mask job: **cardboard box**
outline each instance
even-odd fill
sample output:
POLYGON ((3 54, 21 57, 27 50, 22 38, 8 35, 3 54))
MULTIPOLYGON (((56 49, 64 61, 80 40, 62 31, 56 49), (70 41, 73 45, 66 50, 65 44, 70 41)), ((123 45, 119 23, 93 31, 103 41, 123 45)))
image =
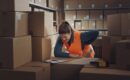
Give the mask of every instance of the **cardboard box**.
POLYGON ((32 37, 32 47, 33 57, 33 61, 43 61, 51 58, 51 47, 52 49, 51 44, 51 40, 46 38, 38 37, 32 37))
POLYGON ((2 68, 6 68, 11 69, 9 68, 13 69, 11 68, 16 68, 29 62, 32 60, 32 50, 31 45, 32 47, 31 42, 31 36, 25 36, 23 37, 14 37, 16 38, 8 37, 0 37, 0 45, 1 43, 0 50, 0 61, 1 65, 0 67, 2 68))
POLYGON ((82 29, 89 29, 89 21, 82 21, 82 29))
POLYGON ((89 29, 95 29, 96 27, 96 20, 89 20, 89 29))
POLYGON ((63 7, 63 3, 59 0, 49 0, 48 3, 49 1, 48 6, 51 8, 56 9, 60 9, 61 7, 60 8, 61 4, 63 7))
POLYGON ((102 39, 102 58, 106 61, 110 63, 115 63, 115 56, 116 58, 115 53, 115 46, 116 42, 117 42, 123 39, 121 38, 123 37, 117 36, 103 36, 102 39))
POLYGON ((47 7, 47 3, 46 0, 35 0, 35 3, 42 6, 47 7))
POLYGON ((103 20, 97 20, 96 23, 96 29, 103 29, 104 28, 103 24, 103 20))
POLYGON ((129 58, 130 60, 129 56, 130 56, 129 52, 130 54, 130 40, 121 40, 123 41, 119 41, 116 45, 116 64, 119 66, 125 66, 126 67, 130 65, 129 58))
POLYGON ((0 7, 0 11, 31 11, 31 7, 29 7, 29 4, 30 0, 0 0, 0 4, 1 2, 0 7))
POLYGON ((57 63, 58 64, 53 64, 51 65, 52 79, 55 80, 79 80, 79 73, 81 69, 82 69, 84 65, 88 64, 88 60, 90 59, 86 58, 81 58, 77 59, 73 58, 58 58, 60 59, 54 58, 54 60, 67 60, 65 62, 57 63), (59 75, 60 73, 60 77, 59 75))
POLYGON ((1 74, 0 79, 3 80, 50 80, 50 65, 48 64, 37 62, 33 62, 31 63, 30 63, 26 65, 22 66, 12 70, 4 69, 0 69, 0 76, 1 74), (7 76, 8 74, 8 78, 7 76))
POLYGON ((113 36, 117 36, 121 35, 122 36, 126 36, 130 35, 130 27, 129 29, 130 22, 129 24, 130 18, 130 14, 116 14, 114 15, 109 15, 108 17, 108 21, 107 19, 108 23, 107 22, 108 27, 109 35, 113 36))
POLYGON ((78 80, 129 80, 130 78, 130 72, 125 70, 111 69, 109 69, 105 68, 107 69, 103 68, 83 68, 80 72, 80 79, 78 80))
POLYGON ((95 57, 100 58, 102 58, 102 39, 96 39, 92 44, 93 47, 95 52, 95 57))
POLYGON ((120 14, 117 14, 113 15, 109 15, 107 19, 107 23, 108 31, 110 36, 120 36, 121 34, 121 15, 120 14))
POLYGON ((7 36, 8 37, 9 36, 14 37, 19 36, 23 36, 28 35, 28 14, 23 12, 1 12, 0 15, 0 27, 1 25, 0 30, 0 36, 7 36))
POLYGON ((87 11, 77 11, 77 19, 82 20, 89 20, 89 12, 87 11))
POLYGON ((130 13, 128 14, 122 14, 121 19, 121 25, 122 35, 125 36, 130 35, 130 13))
POLYGON ((76 11, 65 11, 65 20, 75 20, 76 18, 76 11))
POLYGON ((44 11, 46 12, 33 12, 29 13, 29 32, 32 36, 37 37, 43 37, 54 34, 53 31, 53 13, 52 12, 48 12, 44 11))

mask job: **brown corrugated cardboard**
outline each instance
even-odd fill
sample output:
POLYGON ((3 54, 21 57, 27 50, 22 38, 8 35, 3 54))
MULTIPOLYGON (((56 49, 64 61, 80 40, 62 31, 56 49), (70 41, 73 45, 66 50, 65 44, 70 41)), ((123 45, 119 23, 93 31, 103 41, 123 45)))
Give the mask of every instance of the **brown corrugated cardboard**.
POLYGON ((95 57, 101 58, 102 56, 102 39, 97 39, 92 43, 95 53, 95 57))
POLYGON ((0 15, 0 27, 1 25, 0 30, 0 36, 8 36, 6 37, 11 36, 15 37, 18 36, 23 36, 28 34, 28 14, 23 12, 1 12, 0 15))
POLYGON ((33 61, 43 61, 51 58, 51 47, 52 49, 51 44, 51 40, 46 38, 38 37, 32 37, 32 45, 33 57, 33 61))
POLYGON ((129 80, 130 78, 130 72, 125 70, 111 69, 109 69, 105 68, 107 69, 103 68, 83 68, 80 72, 80 80, 129 80))
POLYGON ((89 59, 85 58, 78 59, 70 58, 60 58, 62 59, 58 58, 61 60, 64 59, 62 60, 67 60, 65 62, 54 64, 51 65, 52 79, 53 80, 79 80, 79 73, 82 68, 85 64, 87 64, 89 59), (60 73, 60 77, 59 75, 60 73))
POLYGON ((107 18, 107 23, 108 31, 110 36, 117 36, 121 35, 121 14, 116 14, 114 15, 109 15, 107 18))
POLYGON ((1 65, 0 67, 5 68, 15 68, 25 64, 31 61, 32 59, 32 50, 31 45, 32 47, 31 42, 31 36, 25 36, 23 37, 14 37, 16 38, 8 37, 0 37, 0 45, 1 43, 0 48, 0 61, 1 65))
POLYGON ((29 13, 29 33, 33 36, 45 37, 46 36, 54 34, 53 33, 53 13, 52 12, 48 12, 44 11, 46 12, 33 12, 29 13))
POLYGON ((121 26, 122 34, 123 36, 128 35, 130 35, 130 14, 122 14, 121 19, 121 24, 122 28, 121 26))
POLYGON ((108 27, 109 35, 114 36, 121 36, 119 35, 123 36, 127 36, 130 35, 129 33, 130 29, 129 27, 130 23, 129 24, 130 18, 130 14, 117 14, 113 15, 109 15, 108 17, 108 21, 107 19, 108 22, 107 25, 108 27))
POLYGON ((37 62, 33 62, 31 63, 30 63, 26 65, 22 66, 12 70, 4 69, 5 70, 1 69, 0 70, 0 76, 1 74, 0 79, 3 80, 50 80, 50 65, 48 64, 37 62), (8 74, 8 78, 7 76, 8 74))
POLYGON ((130 57, 129 59, 130 53, 129 55, 130 51, 130 40, 121 40, 123 41, 119 41, 116 45, 116 64, 119 66, 125 66, 126 67, 130 65, 130 61, 129 63, 130 59, 129 61, 130 57))
POLYGON ((102 58, 108 62, 111 63, 115 63, 115 43, 121 40, 123 38, 119 36, 115 37, 116 36, 103 36, 102 39, 102 58))
POLYGON ((31 11, 31 7, 29 7, 29 4, 30 0, 0 0, 0 11, 31 11))

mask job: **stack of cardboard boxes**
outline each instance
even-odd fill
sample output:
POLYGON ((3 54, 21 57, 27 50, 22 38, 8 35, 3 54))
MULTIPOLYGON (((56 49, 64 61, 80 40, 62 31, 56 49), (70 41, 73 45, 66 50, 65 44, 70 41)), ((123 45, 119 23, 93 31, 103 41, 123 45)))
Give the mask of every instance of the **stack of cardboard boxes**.
POLYGON ((130 38, 130 33, 129 35, 130 26, 129 28, 130 24, 129 22, 130 20, 130 14, 128 13, 126 14, 119 14, 109 15, 107 19, 107 23, 108 31, 109 36, 103 36, 102 47, 103 47, 102 51, 103 55, 102 53, 103 60, 104 59, 110 63, 116 63, 115 60, 117 55, 115 54, 116 52, 115 50, 116 46, 115 46, 118 41, 122 40, 126 40, 130 38))
POLYGON ((130 52, 130 36, 129 32, 130 28, 130 15, 129 13, 127 14, 121 14, 109 15, 108 18, 107 22, 108 24, 107 26, 109 31, 109 35, 107 36, 103 36, 101 42, 98 42, 98 40, 97 40, 92 44, 95 46, 97 45, 97 41, 99 46, 99 44, 100 44, 102 48, 102 58, 109 63, 109 67, 102 68, 90 67, 84 67, 80 72, 80 80, 120 80, 129 80, 130 78, 130 71, 127 70, 130 70, 130 64, 129 60, 130 52))
MULTIPOLYGON (((31 36, 29 31, 30 31, 29 22, 32 21, 28 19, 30 19, 30 13, 31 9, 29 6, 29 2, 35 2, 32 0, 8 0, 10 1, 5 0, 1 0, 0 3, 1 3, 0 8, 0 49, 0 80, 50 80, 50 66, 51 65, 40 62, 32 62, 32 58, 34 59, 36 59, 38 57, 38 59, 41 59, 46 56, 47 53, 44 52, 48 51, 52 51, 50 49, 51 44, 49 40, 41 37, 34 37, 34 35, 31 36), (32 54, 32 48, 34 53, 32 54), (36 56, 34 55, 38 55, 39 56, 36 56), (44 53, 44 55, 41 54, 44 53), (50 48, 47 48, 48 47, 50 48), (32 56, 33 55, 33 58, 32 56)), ((52 28, 51 27, 46 25, 43 26, 42 24, 47 23, 46 20, 47 19, 49 19, 47 15, 47 17, 46 19, 44 18, 41 16, 38 17, 42 18, 35 22, 35 21, 30 24, 32 24, 34 23, 34 25, 30 25, 35 31, 33 31, 33 32, 37 31, 39 36, 40 35, 44 33, 42 31, 44 27, 45 26, 52 28), (40 23, 36 24, 35 23, 39 22, 40 23), (34 27, 35 25, 35 29, 34 27)), ((51 18, 53 19, 53 15, 51 18)), ((51 22, 51 23, 48 23, 50 24, 54 22, 51 22)), ((45 14, 42 15, 46 16, 45 14)), ((54 20, 49 20, 51 21, 53 21, 54 20)), ((49 15, 49 13, 46 14, 49 15)), ((47 28, 46 32, 48 30, 47 28)), ((32 17, 33 19, 33 16, 32 17)))
POLYGON ((53 19, 53 13, 49 12, 45 12, 47 11, 43 12, 33 12, 29 13, 29 29, 30 33, 32 36, 32 45, 33 57, 33 61, 43 61, 47 59, 50 59, 51 55, 51 40, 49 36, 53 34, 53 21, 52 23, 53 19))

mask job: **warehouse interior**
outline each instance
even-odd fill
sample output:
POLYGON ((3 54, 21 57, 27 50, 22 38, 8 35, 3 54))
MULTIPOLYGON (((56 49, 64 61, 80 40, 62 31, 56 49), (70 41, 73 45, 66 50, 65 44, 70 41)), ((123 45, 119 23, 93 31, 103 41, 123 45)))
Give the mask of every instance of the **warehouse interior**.
POLYGON ((130 0, 0 0, 0 80, 130 80, 130 0), (58 30, 60 25, 63 21, 67 21, 75 31, 84 32, 95 30, 99 32, 97 39, 92 43, 95 53, 95 58, 87 58, 83 57, 77 58, 69 58, 55 57, 54 53, 55 45, 59 36, 58 30))

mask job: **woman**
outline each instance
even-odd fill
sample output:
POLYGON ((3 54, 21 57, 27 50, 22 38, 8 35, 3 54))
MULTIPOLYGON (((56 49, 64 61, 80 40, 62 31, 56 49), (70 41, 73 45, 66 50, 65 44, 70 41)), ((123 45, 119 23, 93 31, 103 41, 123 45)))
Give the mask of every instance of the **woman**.
POLYGON ((55 57, 62 57, 66 58, 71 57, 75 58, 80 57, 94 58, 95 53, 92 46, 91 45, 92 42, 96 39, 98 35, 98 31, 93 31, 85 32, 79 33, 81 32, 75 31, 73 30, 68 22, 63 22, 59 27, 59 36, 56 43, 54 51, 55 57))

